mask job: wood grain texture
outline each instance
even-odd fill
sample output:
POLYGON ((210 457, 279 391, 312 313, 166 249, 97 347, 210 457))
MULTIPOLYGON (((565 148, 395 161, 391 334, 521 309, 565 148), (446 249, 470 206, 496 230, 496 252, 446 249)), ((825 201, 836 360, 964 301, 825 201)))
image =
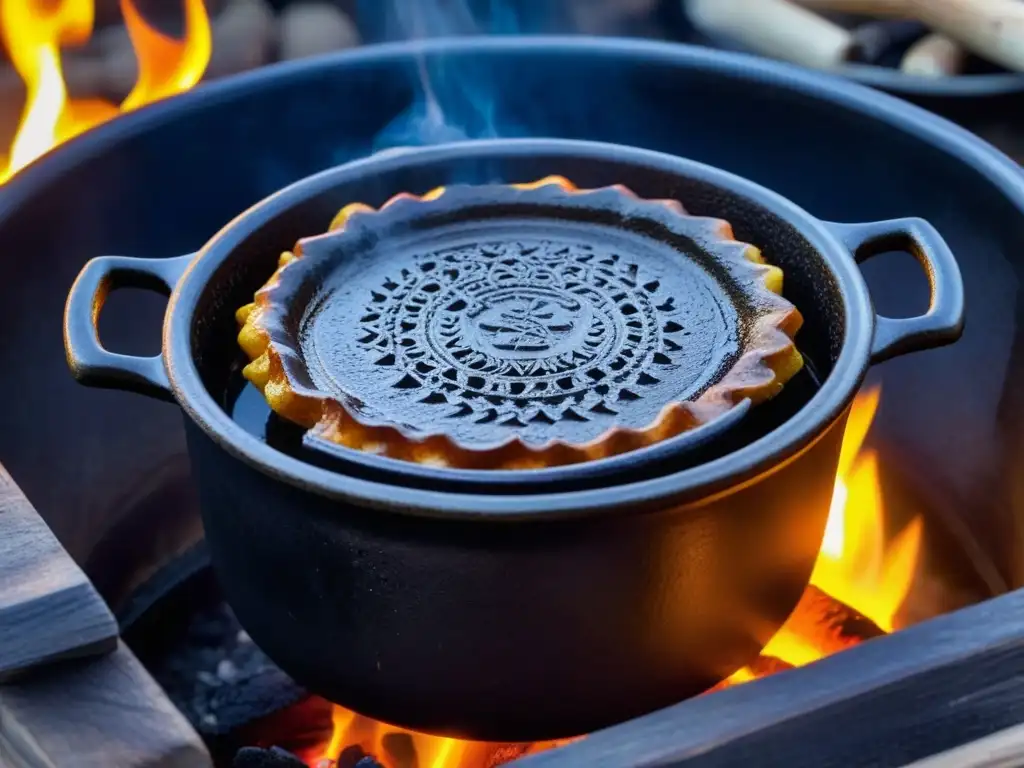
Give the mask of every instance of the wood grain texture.
POLYGON ((1024 590, 1020 590, 866 643, 813 664, 687 702, 591 735, 580 742, 516 762, 517 768, 566 768, 583 765, 607 768, 701 768, 726 765, 785 765, 791 768, 840 768, 901 766, 977 740, 1024 722, 1024 590))
POLYGON ((963 746, 914 763, 906 768, 1011 768, 1024 765, 1024 724, 998 733, 963 746))
POLYGON ((0 687, 0 766, 14 768, 212 768, 212 761, 199 736, 130 651, 122 642, 113 654, 97 658, 63 662, 36 671, 11 684, 0 687))
POLYGON ((5 470, 0 465, 0 681, 31 668, 60 659, 111 652, 116 648, 118 629, 114 617, 85 574, 71 558, 5 470))

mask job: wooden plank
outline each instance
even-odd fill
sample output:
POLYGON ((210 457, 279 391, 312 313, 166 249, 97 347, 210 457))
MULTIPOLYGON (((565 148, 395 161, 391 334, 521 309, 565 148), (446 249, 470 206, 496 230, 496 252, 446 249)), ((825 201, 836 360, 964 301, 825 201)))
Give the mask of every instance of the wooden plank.
POLYGON ((1013 768, 1024 764, 1024 724, 1006 730, 963 746, 914 763, 906 768, 1013 768))
POLYGON ((0 765, 4 768, 97 768, 212 768, 212 760, 199 736, 123 642, 114 653, 97 658, 68 661, 38 669, 0 688, 0 765))
POLYGON ((111 652, 117 647, 118 628, 113 615, 84 573, 70 557, 4 468, 0 465, 0 682, 19 672, 61 659, 111 652))
POLYGON ((726 765, 776 765, 836 768, 902 766, 1024 723, 1024 590, 1019 590, 859 646, 805 667, 689 701, 594 734, 560 749, 516 761, 517 768, 566 768, 584 765, 606 768, 701 768, 726 765))

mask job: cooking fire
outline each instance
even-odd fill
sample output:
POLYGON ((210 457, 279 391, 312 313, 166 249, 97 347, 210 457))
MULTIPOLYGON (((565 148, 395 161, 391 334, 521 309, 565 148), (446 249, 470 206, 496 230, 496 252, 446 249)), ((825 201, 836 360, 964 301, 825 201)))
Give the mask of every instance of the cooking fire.
MULTIPOLYGON (((871 386, 856 398, 845 433, 828 526, 811 582, 793 614, 765 648, 757 662, 742 669, 708 693, 809 664, 902 627, 897 616, 917 575, 924 520, 915 514, 901 532, 887 541, 884 503, 879 476, 879 454, 864 444, 879 404, 881 389, 871 386)), ((494 768, 523 756, 558 746, 564 742, 521 744, 491 744, 421 734, 385 725, 315 697, 257 724, 250 732, 257 747, 283 746, 313 768, 373 768, 405 768, 412 765, 433 768, 494 768)), ((269 759, 265 754, 253 755, 249 759, 269 759)), ((281 768, 289 766, 282 757, 281 768)))
MULTIPOLYGON (((133 115, 220 75, 357 44, 371 14, 362 3, 273 0, 175 0, 173 12, 138 0, 0 0, 1 64, 25 89, 17 127, 0 125, 0 184, 14 202, 56 157, 117 143, 125 171, 111 181, 131 223, 102 238, 59 206, 54 219, 74 221, 74 258, 60 268, 62 309, 39 309, 63 334, 62 384, 80 383, 67 400, 116 405, 96 412, 113 424, 147 398, 178 406, 173 456, 148 457, 144 414, 116 444, 132 455, 123 497, 83 502, 85 534, 69 568, 109 630, 62 646, 45 638, 13 663, 2 655, 11 642, 0 629, 0 681, 16 696, 0 701, 0 751, 17 748, 15 765, 60 764, 19 707, 20 676, 55 659, 115 664, 140 697, 162 700, 165 728, 208 768, 497 768, 523 760, 539 766, 605 750, 606 740, 682 712, 740 711, 758 697, 832 672, 914 639, 923 622, 1001 591, 950 500, 928 486, 929 472, 888 423, 908 388, 889 384, 885 361, 906 355, 927 371, 930 351, 959 342, 964 329, 963 237, 905 206, 880 206, 886 216, 819 218, 818 209, 769 186, 779 175, 704 159, 724 142, 654 140, 626 130, 573 130, 583 111, 558 87, 571 115, 532 113, 488 71, 456 74, 446 66, 461 39, 411 49, 402 69, 377 73, 390 47, 338 58, 365 70, 363 79, 324 78, 312 98, 290 101, 307 65, 252 74, 248 88, 285 87, 250 116, 279 136, 241 170, 225 155, 239 188, 225 212, 188 171, 197 209, 182 219, 188 238, 154 238, 160 218, 133 218, 150 203, 139 189, 174 170, 133 177, 135 166, 207 150, 172 140, 146 148, 146 118, 181 115, 186 134, 240 134, 248 119, 201 120, 231 83, 133 115), (890 262, 895 251, 916 256, 905 280, 928 294, 927 310, 891 311, 864 262, 890 262), (331 150, 279 162, 336 93, 359 86, 371 94, 335 102, 367 110, 328 116, 331 150), (106 299, 124 288, 159 294, 160 331, 106 299), (149 333, 160 354, 126 353, 149 333), (152 562, 124 564, 143 548, 152 562), (118 118, 87 141, 71 140, 118 118)), ((378 20, 409 35, 477 30, 468 3, 408 9, 390 2, 378 20)), ((825 99, 793 74, 770 98, 825 99)), ((641 77, 623 121, 656 108, 641 77)), ((648 765, 677 748, 648 733, 648 765)), ((693 59, 693 83, 722 73, 693 59)), ((549 73, 553 84, 571 73, 577 54, 549 73)), ((56 228, 39 253, 68 247, 56 228)), ((90 700, 68 675, 71 706, 90 700)), ((487 22, 516 27, 495 3, 487 22)), ((0 465, 0 513, 11 482, 0 465)), ((95 696, 97 712, 116 699, 106 689, 95 696)), ((788 0, 772 0, 784 12, 808 16, 788 0)), ((553 96, 540 87, 528 100, 547 105, 553 96)), ((721 111, 711 87, 700 103, 721 111)), ((0 514, 0 558, 9 520, 0 514)))
POLYGON ((0 34, 11 62, 26 85, 27 95, 20 123, 0 172, 0 183, 56 146, 119 115, 158 100, 189 90, 202 78, 211 54, 211 36, 210 23, 202 0, 183 0, 185 33, 183 39, 177 40, 152 27, 141 14, 132 0, 120 0, 123 19, 138 63, 138 74, 134 89, 118 104, 95 98, 85 99, 69 97, 63 69, 61 47, 84 45, 92 35, 95 17, 95 0, 4 0, 0 5, 0 34))

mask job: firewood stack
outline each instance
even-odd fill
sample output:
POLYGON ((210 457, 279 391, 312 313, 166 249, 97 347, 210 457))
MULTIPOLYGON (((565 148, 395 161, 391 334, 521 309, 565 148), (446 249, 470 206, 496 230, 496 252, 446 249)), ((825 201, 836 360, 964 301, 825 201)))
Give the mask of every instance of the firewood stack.
POLYGON ((691 22, 705 34, 729 40, 753 52, 810 67, 830 70, 847 63, 878 64, 885 53, 897 47, 901 54, 895 65, 907 74, 937 77, 961 75, 970 54, 1014 72, 1024 72, 1024 3, 1019 0, 684 0, 691 22), (848 24, 849 14, 854 14, 859 23, 848 24))
MULTIPOLYGON (((879 626, 853 608, 811 584, 806 589, 798 604, 778 634, 783 640, 804 648, 810 649, 822 659, 886 634, 879 626)), ((724 680, 708 692, 720 691, 751 679, 758 679, 793 669, 794 665, 782 659, 769 655, 762 655, 734 677, 724 680)))

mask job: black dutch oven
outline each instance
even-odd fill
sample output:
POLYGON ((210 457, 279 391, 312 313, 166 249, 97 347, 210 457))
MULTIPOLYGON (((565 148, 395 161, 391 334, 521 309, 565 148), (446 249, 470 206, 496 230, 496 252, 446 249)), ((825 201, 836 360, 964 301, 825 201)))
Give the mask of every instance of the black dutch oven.
POLYGON ((814 564, 826 523, 847 410, 870 363, 956 340, 962 330, 963 288, 955 260, 935 230, 919 218, 856 225, 821 222, 769 190, 714 168, 662 154, 619 146, 560 140, 516 140, 457 144, 365 159, 304 179, 260 203, 227 225, 198 254, 159 260, 107 256, 89 261, 70 292, 64 320, 68 363, 82 384, 131 390, 178 401, 182 409, 211 554, 229 601, 256 642, 300 684, 366 715, 413 729, 487 740, 526 741, 581 734, 667 705, 704 690, 755 657, 799 600, 814 564), (340 473, 280 452, 233 420, 225 404, 237 380, 236 310, 274 270, 278 254, 304 236, 321 231, 339 208, 355 200, 379 206, 400 190, 419 194, 450 182, 527 182, 557 173, 588 189, 622 183, 644 198, 677 198, 691 214, 728 219, 740 240, 756 244, 786 273, 786 295, 805 316, 797 341, 821 383, 791 418, 748 444, 693 467, 635 481, 627 475, 595 489, 531 493, 438 490, 421 481, 384 483, 358 473, 340 473), (102 349, 96 323, 108 291, 130 284, 170 292, 161 356, 131 357, 102 349), (877 316, 856 262, 890 250, 907 250, 920 260, 932 288, 927 314, 902 320, 877 316))

